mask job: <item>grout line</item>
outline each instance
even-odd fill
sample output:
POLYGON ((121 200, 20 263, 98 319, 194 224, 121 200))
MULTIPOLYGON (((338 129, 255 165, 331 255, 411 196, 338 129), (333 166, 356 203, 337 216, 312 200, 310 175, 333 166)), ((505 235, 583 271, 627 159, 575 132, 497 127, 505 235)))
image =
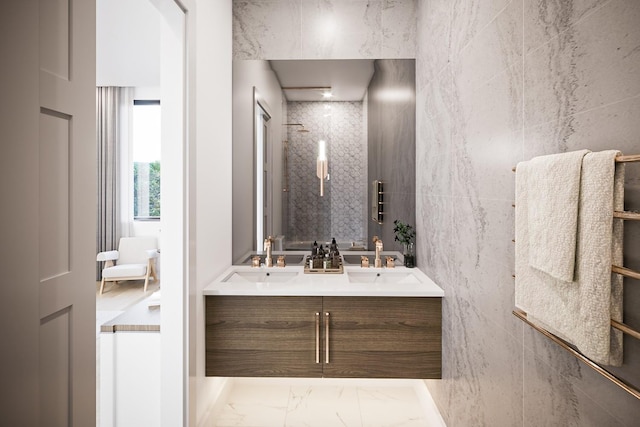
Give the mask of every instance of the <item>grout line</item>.
POLYGON ((287 400, 287 404, 285 410, 284 424, 283 427, 286 427, 287 425, 287 420, 289 412, 289 409, 291 401, 292 392, 292 388, 290 385, 289 388, 287 400))
POLYGON ((477 30, 477 31, 469 41, 468 43, 464 45, 456 55, 458 57, 471 45, 473 41, 489 27, 513 2, 518 0, 511 0, 499 11, 487 23, 481 28, 477 30))
POLYGON ((363 427, 364 425, 363 416, 362 407, 360 399, 360 387, 356 387, 356 394, 358 405, 358 411, 360 422, 360 426, 363 427))

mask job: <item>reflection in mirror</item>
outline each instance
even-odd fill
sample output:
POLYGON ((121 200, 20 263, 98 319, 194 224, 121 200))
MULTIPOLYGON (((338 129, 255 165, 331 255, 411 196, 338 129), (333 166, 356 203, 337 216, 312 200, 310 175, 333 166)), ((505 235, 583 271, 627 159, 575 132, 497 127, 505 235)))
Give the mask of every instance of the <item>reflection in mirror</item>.
POLYGON ((283 231, 286 237, 285 249, 309 249, 313 241, 325 242, 334 237, 340 242, 364 241, 366 237, 365 223, 363 219, 366 210, 367 152, 363 113, 363 105, 361 101, 287 101, 287 120, 302 123, 310 133, 302 134, 289 129, 286 135, 288 164, 283 172, 289 181, 289 191, 283 194, 283 231), (327 162, 327 175, 323 180, 323 192, 320 191, 317 163, 322 145, 327 162))
POLYGON ((270 158, 270 137, 271 117, 266 108, 257 99, 256 104, 256 134, 255 139, 256 143, 255 148, 256 170, 255 174, 256 178, 256 225, 257 247, 259 247, 266 238, 272 234, 271 207, 271 195, 272 187, 270 183, 271 179, 270 167, 271 163, 270 158))
POLYGON ((276 61, 238 60, 234 62, 233 187, 233 259, 237 260, 251 251, 262 250, 262 240, 269 234, 275 236, 275 250, 309 250, 314 240, 324 244, 335 237, 341 250, 370 248, 369 236, 378 235, 385 241, 385 249, 394 249, 392 226, 394 218, 415 225, 415 60, 298 60, 276 61), (257 104, 252 92, 254 88, 271 108, 268 153, 258 153, 257 148, 265 136, 259 134, 257 122, 251 120, 257 104), (385 217, 382 225, 370 219, 370 185, 375 179, 385 181, 385 217), (326 171, 321 196, 319 174, 319 141, 325 141, 326 171), (264 211, 259 213, 257 191, 261 188, 270 205, 263 198, 264 211), (265 154, 267 161, 261 171, 255 166, 265 154), (257 233, 260 223, 266 224, 261 233, 257 233))

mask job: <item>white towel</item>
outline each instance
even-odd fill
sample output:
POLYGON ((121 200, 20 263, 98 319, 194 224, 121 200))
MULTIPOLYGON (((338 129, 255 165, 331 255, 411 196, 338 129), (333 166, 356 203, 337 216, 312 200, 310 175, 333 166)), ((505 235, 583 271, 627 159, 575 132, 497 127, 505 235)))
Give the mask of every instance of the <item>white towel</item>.
POLYGON ((620 224, 613 225, 613 209, 620 208, 623 198, 624 168, 619 166, 616 172, 614 161, 617 151, 596 152, 584 155, 581 175, 578 214, 575 277, 573 283, 559 280, 529 265, 530 237, 528 220, 529 212, 528 185, 530 162, 518 163, 516 177, 516 275, 515 302, 517 307, 525 311, 530 319, 556 335, 573 344, 586 356, 597 363, 618 366, 622 363, 622 336, 617 332, 611 334, 610 319, 622 320, 622 282, 620 277, 611 274, 611 263, 621 261, 622 228, 620 224))
POLYGON ((578 219, 578 206, 581 171, 583 158, 590 150, 581 150, 572 152, 536 157, 529 162, 529 170, 527 182, 528 194, 529 258, 529 265, 548 274, 557 279, 569 282, 574 280, 576 239, 578 219))

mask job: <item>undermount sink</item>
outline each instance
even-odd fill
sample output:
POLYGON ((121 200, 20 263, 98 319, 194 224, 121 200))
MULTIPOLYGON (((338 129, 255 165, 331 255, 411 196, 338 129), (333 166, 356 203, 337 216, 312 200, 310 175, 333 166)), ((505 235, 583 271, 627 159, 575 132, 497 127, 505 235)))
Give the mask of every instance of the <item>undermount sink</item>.
MULTIPOLYGON (((343 254, 343 259, 345 264, 354 265, 360 265, 361 263, 361 255, 343 254)), ((376 256, 370 255, 372 256, 367 256, 369 260, 371 265, 373 265, 374 260, 376 256)))
MULTIPOLYGON (((345 265, 361 265, 361 259, 363 255, 355 254, 346 254, 342 254, 345 265)), ((395 260, 397 266, 402 265, 399 260, 396 252, 387 252, 383 251, 380 255, 383 263, 385 263, 386 256, 392 256, 395 260)), ((374 266, 375 257, 374 253, 365 255, 369 259, 370 266, 374 266)))
MULTIPOLYGON (((286 265, 300 265, 303 261, 305 255, 297 254, 285 254, 285 261, 286 265)), ((265 255, 263 254, 260 255, 256 254, 252 254, 245 259, 241 264, 251 264, 252 258, 255 256, 260 256, 262 264, 265 262, 265 255)), ((275 264, 279 255, 273 255, 273 263, 275 264)))
POLYGON ((348 272, 348 278, 350 283, 379 283, 390 284, 394 283, 411 284, 418 284, 422 282, 413 274, 406 272, 348 272))
POLYGON ((291 280, 299 274, 296 272, 265 272, 261 271, 241 272, 235 271, 224 279, 223 282, 248 283, 283 283, 291 280))

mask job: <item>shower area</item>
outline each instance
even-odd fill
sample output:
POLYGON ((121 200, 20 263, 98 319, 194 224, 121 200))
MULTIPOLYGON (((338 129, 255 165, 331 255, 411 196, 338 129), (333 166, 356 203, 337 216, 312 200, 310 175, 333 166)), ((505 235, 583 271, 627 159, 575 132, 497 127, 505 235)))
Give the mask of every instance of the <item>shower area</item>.
POLYGON ((309 249, 312 242, 324 243, 335 237, 342 249, 353 243, 366 245, 367 237, 366 217, 367 211, 367 141, 366 102, 342 102, 288 101, 282 115, 287 119, 284 125, 282 196, 283 231, 285 235, 285 249, 309 249), (325 141, 328 174, 323 183, 323 194, 321 197, 321 179, 316 175, 320 141, 325 141))

